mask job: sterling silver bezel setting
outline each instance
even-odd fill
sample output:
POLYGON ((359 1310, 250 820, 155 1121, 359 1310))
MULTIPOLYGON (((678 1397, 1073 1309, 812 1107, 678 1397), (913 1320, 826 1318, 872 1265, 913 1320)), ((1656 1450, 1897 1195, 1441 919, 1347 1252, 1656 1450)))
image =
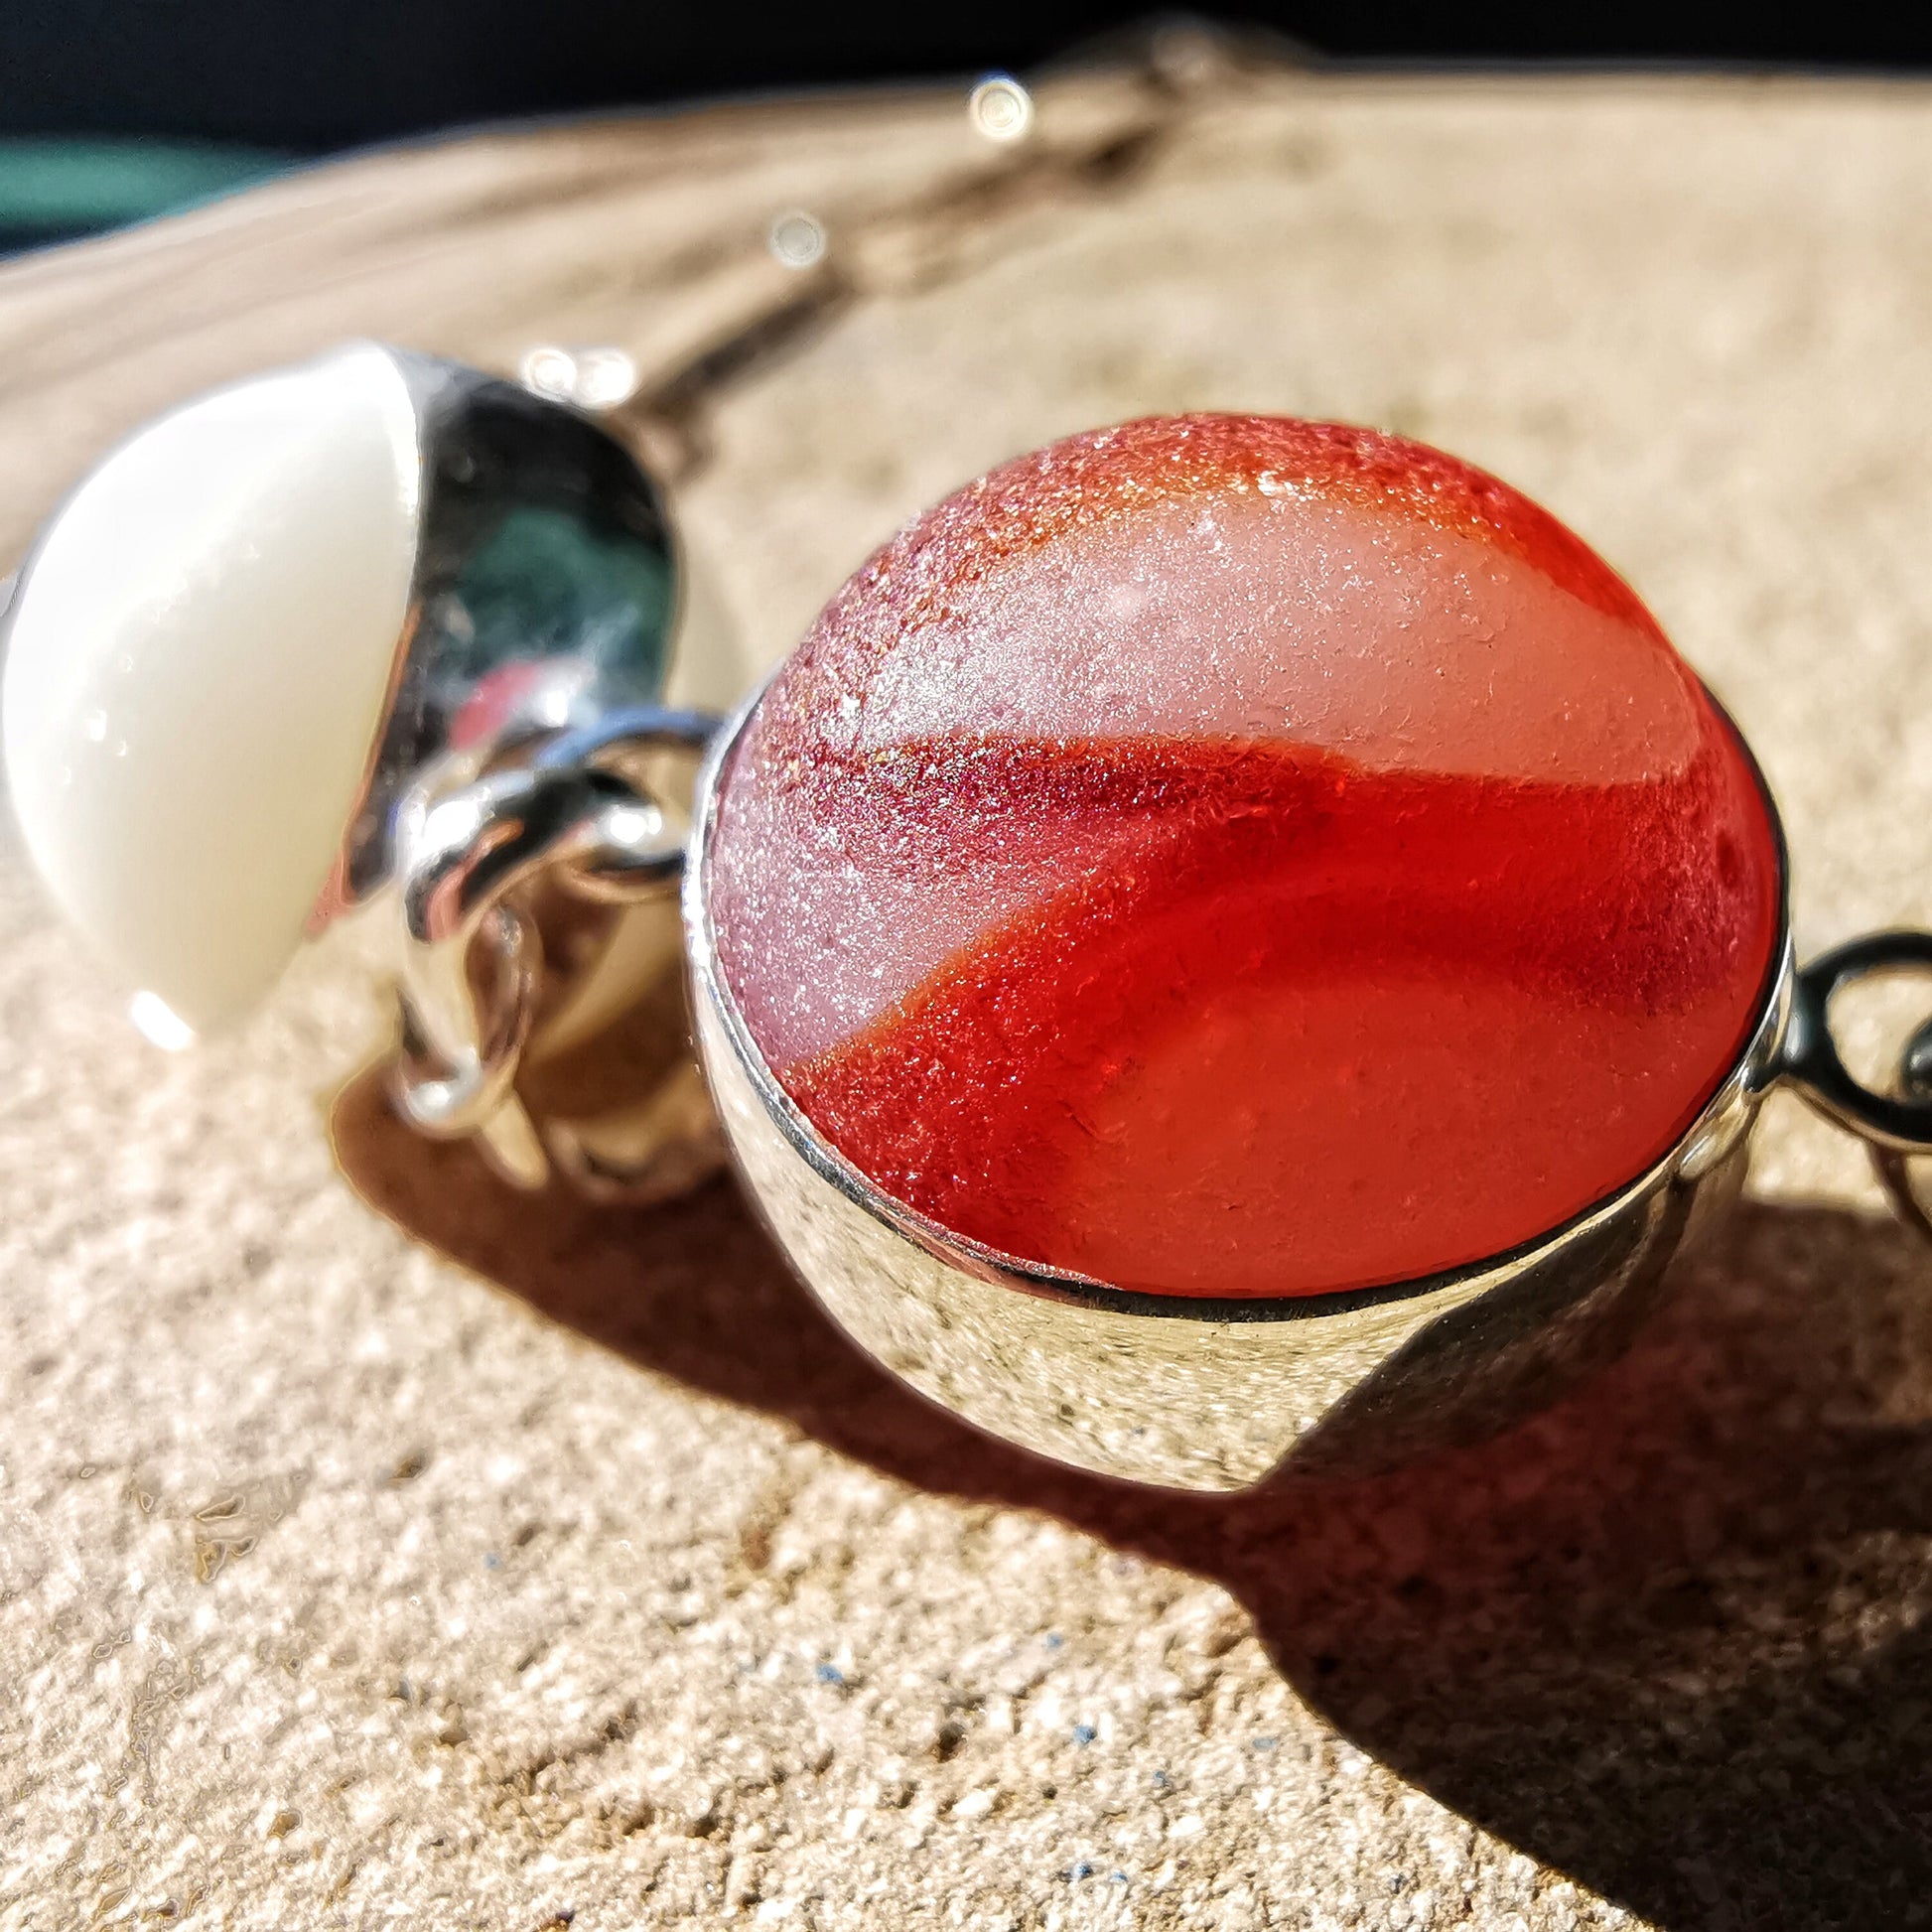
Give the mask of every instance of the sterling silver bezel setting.
POLYGON ((759 700, 755 696, 716 739, 700 775, 683 897, 699 1047, 734 1158, 776 1240, 833 1317, 868 1352, 932 1400, 1023 1448, 1102 1474, 1184 1489, 1238 1490, 1291 1467, 1361 1469, 1503 1428, 1620 1349, 1660 1294, 1667 1263, 1733 1198, 1742 1180, 1751 1126, 1766 1091, 1790 1072, 1785 1045, 1803 996, 1789 934, 1787 854, 1775 804, 1751 761, 1776 839, 1780 885, 1779 934, 1743 1049, 1694 1122, 1659 1161, 1571 1219, 1507 1252, 1444 1273, 1375 1287, 1301 1297, 1213 1300, 1144 1294, 1032 1263, 962 1238, 882 1191, 816 1130, 785 1093, 754 1042, 720 966, 707 887, 710 843, 730 755, 759 700))

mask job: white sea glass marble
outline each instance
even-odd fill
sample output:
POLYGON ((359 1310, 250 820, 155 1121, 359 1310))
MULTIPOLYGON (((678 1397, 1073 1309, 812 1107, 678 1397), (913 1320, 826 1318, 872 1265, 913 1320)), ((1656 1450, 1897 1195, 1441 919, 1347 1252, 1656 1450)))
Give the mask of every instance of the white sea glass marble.
POLYGON ((328 881, 367 775, 408 613, 420 514, 418 431, 412 403, 395 361, 374 345, 357 345, 204 396, 146 427, 104 460, 62 507, 24 571, 8 616, 0 711, 9 791, 31 855, 66 913, 147 999, 198 1034, 236 1020, 266 991, 287 963, 328 881))

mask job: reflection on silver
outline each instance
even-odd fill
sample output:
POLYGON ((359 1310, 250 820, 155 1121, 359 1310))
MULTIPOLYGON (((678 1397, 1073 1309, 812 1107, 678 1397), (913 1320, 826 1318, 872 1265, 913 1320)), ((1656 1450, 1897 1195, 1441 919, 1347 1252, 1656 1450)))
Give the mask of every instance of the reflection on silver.
POLYGON ((701 750, 715 724, 709 717, 650 709, 613 714, 592 731, 545 739, 455 791, 439 790, 433 771, 414 787, 399 814, 396 841, 403 936, 399 984, 403 1029, 391 1086, 405 1116, 438 1139, 480 1135, 501 1172, 521 1185, 539 1187, 549 1176, 551 1157, 515 1086, 546 988, 542 927, 529 902, 538 886, 636 913, 653 906, 658 924, 672 921, 689 822, 639 774, 627 775, 611 760, 701 750))
MULTIPOLYGON (((397 644, 391 695, 361 797, 313 926, 378 899, 395 902, 400 1044, 392 1081, 401 1111, 427 1134, 476 1137, 502 1173, 522 1186, 542 1185, 555 1162, 582 1167, 581 1133, 532 1109, 522 1092, 527 1063, 559 1018, 585 1032, 583 985, 597 980, 609 955, 647 960, 676 938, 676 884, 687 823, 665 754, 688 770, 711 726, 658 708, 681 599, 678 560, 663 495, 628 451, 582 412, 635 384, 635 367, 621 350, 532 350, 526 369, 541 394, 448 361, 388 348, 415 407, 423 485, 408 628, 397 644), (565 959, 545 928, 567 926, 576 942, 565 959), (607 909, 589 922, 570 913, 569 901, 607 909)), ((614 1187, 627 1165, 650 1192, 664 1164, 695 1173, 716 1137, 677 1117, 678 1148, 631 1135, 624 1163, 607 1159, 601 1174, 614 1187)))
POLYGON ((363 901, 395 876, 397 818, 405 797, 432 773, 472 775, 507 743, 592 722, 617 709, 654 702, 662 688, 677 601, 677 558, 662 495, 623 447, 581 413, 463 365, 391 349, 415 406, 424 488, 408 632, 399 642, 393 696, 328 912, 363 901))

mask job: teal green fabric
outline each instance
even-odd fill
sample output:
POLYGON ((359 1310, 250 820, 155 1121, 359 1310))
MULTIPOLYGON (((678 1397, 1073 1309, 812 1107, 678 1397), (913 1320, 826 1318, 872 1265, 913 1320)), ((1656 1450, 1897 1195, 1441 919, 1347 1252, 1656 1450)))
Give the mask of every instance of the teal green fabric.
POLYGON ((0 229, 22 236, 56 237, 101 231, 181 209, 261 181, 287 165, 282 158, 255 149, 139 140, 0 138, 0 229))

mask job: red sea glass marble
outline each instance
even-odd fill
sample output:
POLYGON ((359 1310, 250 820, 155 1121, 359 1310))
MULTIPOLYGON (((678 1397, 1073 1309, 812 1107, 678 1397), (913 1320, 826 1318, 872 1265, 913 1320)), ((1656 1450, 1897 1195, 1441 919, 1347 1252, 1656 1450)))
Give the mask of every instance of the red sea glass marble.
POLYGON ((1401 1281, 1499 1253, 1551 1229, 1641 1173, 1676 1142, 1738 1058, 1778 945, 1780 867, 1770 812, 1734 734, 1629 588, 1569 530, 1508 486, 1429 448, 1355 429, 1256 417, 1146 420, 1062 442, 991 474, 910 524, 846 585, 757 706, 725 772, 710 860, 710 899, 723 972, 756 1044, 804 1115, 885 1192, 991 1248, 1139 1291, 1190 1297, 1293 1297, 1401 1281))

